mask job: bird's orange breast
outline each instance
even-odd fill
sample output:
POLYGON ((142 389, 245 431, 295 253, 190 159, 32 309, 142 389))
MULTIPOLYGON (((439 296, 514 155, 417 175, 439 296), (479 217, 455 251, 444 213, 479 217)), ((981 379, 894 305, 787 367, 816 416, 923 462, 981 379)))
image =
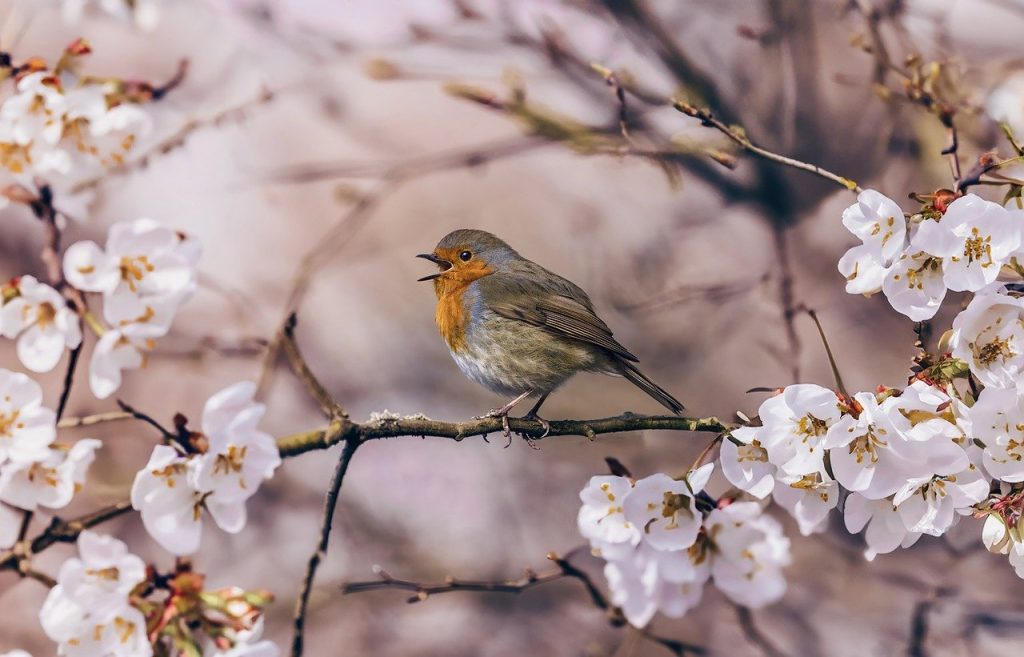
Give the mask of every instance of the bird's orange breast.
POLYGON ((459 352, 465 347, 467 326, 471 318, 470 313, 464 306, 464 296, 471 283, 494 272, 492 268, 481 262, 456 267, 433 280, 438 301, 435 313, 436 324, 440 333, 452 351, 459 352))

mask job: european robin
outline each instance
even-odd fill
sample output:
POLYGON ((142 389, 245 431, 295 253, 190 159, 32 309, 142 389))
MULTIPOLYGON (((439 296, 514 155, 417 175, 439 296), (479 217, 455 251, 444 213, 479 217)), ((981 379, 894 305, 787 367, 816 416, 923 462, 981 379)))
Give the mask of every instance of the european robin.
POLYGON ((439 272, 418 279, 433 282, 437 299, 436 324, 460 370, 471 379, 498 394, 515 398, 505 405, 489 412, 486 416, 502 418, 505 436, 510 435, 507 416, 514 406, 529 396, 539 399, 525 417, 539 422, 548 434, 551 425, 537 414, 549 394, 573 375, 585 371, 624 377, 674 413, 680 414, 684 405, 636 368, 637 357, 615 340, 609 326, 596 315, 591 299, 579 286, 527 259, 495 235, 481 230, 459 229, 445 236, 431 253, 417 255, 438 265, 439 272))

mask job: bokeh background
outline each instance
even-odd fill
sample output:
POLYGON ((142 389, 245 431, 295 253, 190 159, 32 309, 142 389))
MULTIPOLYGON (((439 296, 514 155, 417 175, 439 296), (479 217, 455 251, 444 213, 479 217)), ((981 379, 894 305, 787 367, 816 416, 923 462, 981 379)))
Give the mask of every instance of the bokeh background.
MULTIPOLYGON (((914 326, 879 300, 846 295, 834 264, 853 241, 839 221, 853 195, 821 179, 742 156, 732 171, 708 157, 707 150, 730 151, 721 136, 663 105, 628 98, 629 142, 620 137, 616 97, 589 62, 605 64, 654 99, 677 94, 713 102, 722 118, 741 123, 756 143, 832 169, 897 199, 949 185, 944 130, 934 115, 911 103, 881 98, 877 60, 861 48, 875 27, 898 60, 911 51, 951 65, 958 100, 964 165, 998 143, 998 130, 983 110, 987 94, 1024 62, 1024 5, 1016 0, 717 0, 713 2, 500 0, 180 0, 159 3, 156 23, 111 17, 97 2, 72 21, 56 0, 0 1, 0 48, 17 56, 55 59, 65 44, 82 35, 92 43, 89 72, 160 81, 171 77, 182 58, 191 64, 183 85, 152 107, 156 127, 127 168, 74 183, 90 204, 86 219, 68 226, 65 238, 102 240, 110 222, 148 216, 196 235, 204 245, 201 291, 186 307, 144 371, 130 373, 118 396, 164 421, 179 411, 197 420, 206 397, 232 382, 261 377, 264 341, 273 336, 291 304, 299 311, 299 343, 329 389, 356 420, 383 410, 455 420, 479 414, 502 401, 460 376, 433 326, 433 291, 414 280, 430 269, 414 258, 454 227, 492 230, 526 255, 585 287, 620 340, 640 356, 644 370, 702 416, 754 413, 763 396, 752 387, 832 381, 823 347, 802 306, 817 309, 850 388, 903 384, 913 352, 914 326), (456 82, 493 93, 505 110, 455 98, 445 87, 456 82), (569 131, 538 136, 511 106, 531 109, 569 131)), ((566 553, 583 543, 575 528, 579 489, 614 455, 639 475, 687 468, 710 436, 664 432, 542 441, 537 451, 520 442, 399 438, 361 447, 344 486, 331 547, 313 595, 307 655, 467 656, 668 654, 628 631, 610 627, 576 581, 555 582, 519 595, 453 593, 408 606, 398 590, 341 596, 341 582, 372 579, 375 563, 398 577, 435 582, 445 576, 503 578, 546 568, 546 552, 566 553)), ((702 605, 682 620, 655 618, 654 629, 725 655, 1010 655, 1024 647, 1024 587, 1004 559, 983 551, 978 523, 968 519, 946 540, 923 538, 915 548, 863 562, 861 539, 847 535, 837 515, 827 533, 803 538, 785 514, 777 514, 794 543, 789 592, 781 602, 754 615, 770 646, 747 637, 729 603, 709 585, 702 605)), ((294 596, 317 536, 323 496, 338 453, 329 450, 288 460, 249 503, 250 525, 235 537, 208 525, 196 564, 214 584, 269 588, 278 597, 268 612, 266 635, 287 648, 294 596)), ((123 497, 158 436, 143 425, 122 423, 63 435, 101 437, 106 444, 68 516, 123 497)), ((544 408, 551 419, 660 412, 656 404, 622 381, 582 375, 552 396, 544 408)), ((0 578, 0 651, 22 646, 38 656, 53 653, 35 618, 46 590, 8 574, 0 578)), ((281 362, 266 376, 267 429, 280 436, 322 424, 317 411, 281 362)), ((13 207, 0 212, 0 275, 39 273, 42 233, 32 215, 13 207)), ((156 564, 170 564, 131 515, 106 528, 156 564)), ((113 409, 91 397, 82 370, 68 415, 113 409)), ((72 547, 55 547, 37 560, 53 573, 72 547)), ((935 340, 957 310, 956 299, 933 322, 935 340)), ((43 380, 51 405, 60 389, 60 369, 43 380)), ((0 365, 18 370, 12 344, 4 342, 0 365)), ((599 562, 583 554, 577 561, 601 580, 599 562)))

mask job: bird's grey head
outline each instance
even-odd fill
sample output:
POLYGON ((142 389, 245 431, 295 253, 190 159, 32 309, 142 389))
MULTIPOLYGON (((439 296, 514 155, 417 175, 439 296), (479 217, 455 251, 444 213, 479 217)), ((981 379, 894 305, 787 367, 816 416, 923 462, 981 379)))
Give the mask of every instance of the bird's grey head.
POLYGON ((519 253, 498 237, 486 231, 473 229, 457 229, 441 239, 431 254, 421 254, 417 256, 430 260, 438 265, 441 269, 439 273, 425 277, 419 280, 431 280, 450 272, 454 274, 460 270, 479 271, 482 275, 488 272, 501 271, 510 262, 521 259, 519 253))

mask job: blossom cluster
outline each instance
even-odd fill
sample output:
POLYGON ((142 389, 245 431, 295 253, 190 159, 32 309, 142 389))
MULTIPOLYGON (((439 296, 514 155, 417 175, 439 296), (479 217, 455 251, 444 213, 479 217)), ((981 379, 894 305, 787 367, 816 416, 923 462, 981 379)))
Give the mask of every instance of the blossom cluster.
POLYGON ((57 655, 73 657, 150 657, 155 654, 208 655, 215 657, 278 657, 278 649, 272 642, 259 640, 262 627, 262 609, 271 598, 264 592, 228 588, 212 591, 203 590, 204 577, 186 568, 161 576, 128 550, 122 541, 86 530, 79 535, 77 543, 79 556, 68 559, 61 567, 56 585, 51 589, 39 613, 40 622, 47 636, 57 644, 57 655), (196 636, 200 629, 205 637, 196 636))
POLYGON ((131 592, 146 579, 146 566, 140 558, 128 552, 124 542, 85 530, 78 538, 79 558, 70 558, 62 564, 56 585, 50 591, 40 611, 40 621, 47 636, 58 644, 58 655, 108 655, 112 657, 150 657, 153 653, 147 634, 146 618, 130 599, 131 592))
POLYGON ((721 591, 736 603, 757 608, 781 598, 787 586, 781 569, 789 563, 789 543, 777 521, 763 514, 761 505, 754 502, 716 503, 702 492, 715 466, 707 464, 676 480, 662 472, 635 481, 625 475, 594 476, 579 495, 583 503, 578 516, 578 529, 590 542, 593 552, 606 561, 605 572, 613 603, 620 607, 631 625, 643 628, 658 611, 670 617, 681 617, 700 602, 704 585, 710 578, 721 591))
POLYGON ((246 524, 246 502, 257 490, 261 482, 271 476, 281 462, 275 439, 256 428, 265 411, 264 405, 254 402, 255 384, 244 382, 228 387, 210 398, 203 409, 201 433, 182 431, 185 439, 169 445, 156 445, 146 466, 137 473, 131 491, 132 506, 141 513, 144 525, 150 534, 163 548, 176 555, 188 555, 198 551, 202 530, 202 509, 206 509, 216 524, 225 531, 237 534, 246 524))
POLYGON ((874 190, 868 189, 859 194, 857 202, 844 210, 842 224, 862 242, 847 251, 838 264, 839 271, 846 277, 846 292, 869 295, 882 291, 894 309, 915 321, 930 319, 938 310, 948 291, 976 292, 995 282, 1003 270, 1019 275, 1023 270, 1019 259, 1024 253, 1024 211, 1011 202, 1005 207, 972 194, 953 198, 953 193, 937 195, 933 203, 917 214, 907 217, 897 203, 874 190))
POLYGON ((866 528, 867 558, 914 544, 923 533, 939 537, 951 528, 961 516, 974 513, 974 506, 988 497, 989 485, 982 463, 984 455, 969 437, 973 411, 938 387, 917 380, 901 392, 891 389, 857 393, 848 400, 825 388, 811 384, 792 385, 765 401, 758 412, 763 426, 736 429, 723 445, 721 455, 723 474, 736 487, 756 497, 772 495, 777 503, 793 515, 804 535, 823 529, 829 512, 838 504, 840 486, 847 491, 843 513, 847 530, 856 533, 866 528))
POLYGON ((0 79, 12 78, 9 92, 0 87, 0 166, 11 174, 17 183, 32 189, 34 177, 58 177, 85 170, 122 163, 138 139, 150 130, 151 119, 138 103, 142 99, 130 93, 130 85, 120 80, 80 76, 75 72, 77 60, 91 51, 87 43, 79 40, 69 45, 57 65, 51 68, 41 59, 34 58, 21 65, 0 68, 0 79))
POLYGON ((68 505, 79 488, 84 484, 86 473, 101 442, 94 439, 82 439, 69 446, 55 444, 56 434, 56 419, 54 411, 42 405, 43 397, 40 385, 24 374, 0 368, 0 548, 10 548, 17 539, 24 512, 33 512, 39 509, 58 509, 68 505))
POLYGON ((197 286, 196 268, 201 252, 198 241, 146 217, 137 220, 117 223, 110 228, 105 246, 101 247, 92 241, 76 242, 65 251, 63 263, 64 275, 69 284, 81 291, 101 294, 103 299, 103 317, 107 325, 94 349, 90 363, 90 385, 95 396, 105 399, 120 387, 123 370, 142 367, 157 338, 166 335, 180 306, 192 296, 197 286))

